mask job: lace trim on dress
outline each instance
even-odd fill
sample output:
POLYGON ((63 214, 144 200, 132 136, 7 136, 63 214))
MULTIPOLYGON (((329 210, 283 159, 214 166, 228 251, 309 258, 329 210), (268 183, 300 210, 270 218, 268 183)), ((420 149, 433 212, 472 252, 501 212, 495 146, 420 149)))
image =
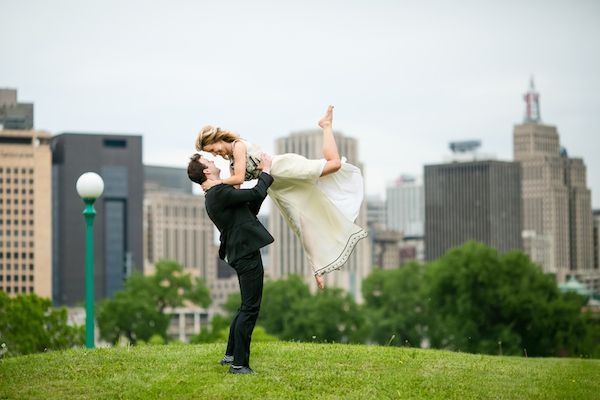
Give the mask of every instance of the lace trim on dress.
POLYGON ((344 249, 340 255, 336 260, 324 267, 316 271, 314 275, 328 273, 341 268, 347 261, 355 247, 358 242, 362 239, 368 237, 368 231, 362 229, 352 234, 348 240, 344 249))

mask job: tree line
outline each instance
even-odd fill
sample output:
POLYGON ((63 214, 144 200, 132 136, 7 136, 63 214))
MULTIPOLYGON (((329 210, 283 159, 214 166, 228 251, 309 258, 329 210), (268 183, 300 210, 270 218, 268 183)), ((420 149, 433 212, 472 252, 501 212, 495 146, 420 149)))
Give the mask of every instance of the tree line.
MULTIPOLYGON (((365 303, 358 305, 350 294, 332 287, 312 294, 300 276, 291 276, 284 280, 268 281, 264 285, 263 301, 254 340, 285 340, 348 343, 364 343, 395 346, 427 347, 475 353, 532 356, 563 356, 600 357, 600 317, 581 310, 587 299, 573 293, 561 293, 553 276, 545 274, 520 251, 501 254, 480 243, 470 242, 452 250, 436 261, 424 264, 412 263, 393 270, 376 269, 363 281, 362 292, 365 303)), ((208 290, 201 279, 193 278, 175 261, 161 261, 156 264, 154 275, 131 274, 120 293, 99 303, 96 316, 101 338, 115 344, 122 338, 133 344, 146 343, 157 337, 166 341, 170 316, 164 313, 166 307, 176 308, 190 302, 207 308, 211 301, 208 290)), ((66 311, 51 309, 49 301, 29 295, 10 298, 0 291, 0 344, 5 343, 4 353, 11 355, 83 345, 83 327, 71 327, 66 325, 66 311), (25 329, 26 321, 35 321, 31 328, 25 329)), ((227 301, 225 307, 227 314, 214 316, 210 327, 191 339, 192 344, 226 339, 229 321, 239 305, 239 294, 233 294, 227 301)))

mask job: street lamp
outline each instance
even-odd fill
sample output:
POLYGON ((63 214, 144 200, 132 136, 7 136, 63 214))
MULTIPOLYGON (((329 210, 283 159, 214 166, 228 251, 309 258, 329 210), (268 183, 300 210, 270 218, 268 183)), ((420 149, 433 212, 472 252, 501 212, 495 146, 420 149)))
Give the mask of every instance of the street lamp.
POLYGON ((86 348, 94 348, 95 344, 94 335, 94 264, 93 247, 93 223, 96 212, 93 206, 94 201, 102 194, 104 187, 104 183, 102 179, 98 174, 91 172, 86 172, 79 177, 76 184, 76 188, 79 195, 83 200, 85 204, 85 208, 83 212, 86 225, 86 329, 86 348))

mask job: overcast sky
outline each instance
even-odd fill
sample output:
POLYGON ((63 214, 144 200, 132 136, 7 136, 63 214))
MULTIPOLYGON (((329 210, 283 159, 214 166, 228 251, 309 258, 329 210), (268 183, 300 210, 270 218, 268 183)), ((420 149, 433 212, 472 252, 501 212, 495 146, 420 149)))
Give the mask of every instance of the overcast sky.
POLYGON ((495 154, 499 159, 512 160, 512 126, 522 122, 525 108, 523 100, 532 73, 541 96, 542 122, 558 127, 561 142, 571 156, 585 159, 594 208, 600 208, 600 1, 293 1, 52 1, 0 0, 0 87, 18 88, 19 101, 35 103, 35 126, 55 134, 66 131, 142 134, 145 164, 185 167, 199 129, 209 123, 233 130, 271 152, 275 139, 293 131, 316 127, 316 122, 329 103, 336 105, 334 127, 359 140, 368 194, 385 194, 386 184, 402 173, 421 174, 424 165, 441 162, 448 153, 448 141, 480 138, 483 152, 495 154))

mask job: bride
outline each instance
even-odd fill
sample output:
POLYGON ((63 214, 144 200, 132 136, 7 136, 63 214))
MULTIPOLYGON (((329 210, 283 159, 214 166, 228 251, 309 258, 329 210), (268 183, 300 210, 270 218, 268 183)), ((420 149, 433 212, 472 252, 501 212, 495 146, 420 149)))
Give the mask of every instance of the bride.
MULTIPOLYGON (((314 273, 318 286, 322 289, 324 285, 323 274, 341 268, 348 259, 359 240, 367 236, 367 231, 354 224, 359 212, 364 192, 362 176, 360 170, 340 158, 332 131, 333 107, 329 106, 325 115, 318 123, 323 131, 323 159, 314 160, 290 153, 274 156, 270 173, 275 181, 267 191, 289 226, 299 239, 314 273)), ((256 146, 241 139, 239 135, 217 127, 207 126, 200 131, 196 141, 196 149, 230 160, 232 172, 231 177, 215 182, 205 182, 202 186, 205 191, 217 184, 238 185, 248 180, 256 179, 260 173, 259 166, 261 150, 256 146)))

